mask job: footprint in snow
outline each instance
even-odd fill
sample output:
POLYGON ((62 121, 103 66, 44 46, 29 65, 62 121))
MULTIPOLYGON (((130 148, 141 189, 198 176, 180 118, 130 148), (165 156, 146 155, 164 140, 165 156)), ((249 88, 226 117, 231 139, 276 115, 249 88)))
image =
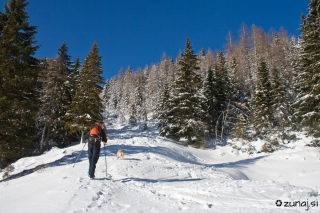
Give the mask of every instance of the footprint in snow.
POLYGON ((105 196, 103 196, 105 193, 101 191, 100 191, 95 195, 97 196, 93 196, 92 199, 93 202, 87 206, 88 208, 101 207, 101 204, 105 202, 105 200, 104 202, 105 196))

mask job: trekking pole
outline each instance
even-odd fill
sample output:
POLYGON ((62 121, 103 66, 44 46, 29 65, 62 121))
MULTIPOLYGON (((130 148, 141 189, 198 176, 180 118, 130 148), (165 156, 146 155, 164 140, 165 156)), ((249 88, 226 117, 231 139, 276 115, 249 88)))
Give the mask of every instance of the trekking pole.
POLYGON ((107 167, 106 154, 106 145, 104 143, 105 154, 105 158, 106 172, 106 178, 107 176, 107 167))
POLYGON ((77 161, 81 154, 87 142, 86 141, 83 147, 76 160, 73 166, 74 169, 76 162, 77 164, 77 161))

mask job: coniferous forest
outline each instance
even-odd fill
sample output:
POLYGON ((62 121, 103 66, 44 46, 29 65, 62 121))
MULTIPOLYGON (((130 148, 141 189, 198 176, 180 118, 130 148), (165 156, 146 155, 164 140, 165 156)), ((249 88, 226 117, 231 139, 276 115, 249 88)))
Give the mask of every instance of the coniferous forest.
POLYGON ((105 81, 102 76, 103 70, 98 44, 94 40, 91 50, 82 63, 79 57, 73 62, 68 54, 68 47, 65 42, 58 48, 56 58, 35 58, 35 53, 40 47, 36 40, 37 28, 29 23, 27 10, 28 2, 24 0, 9 0, 0 16, 0 167, 3 168, 20 158, 42 153, 55 145, 61 147, 83 138, 84 134, 95 121, 112 117, 123 123, 130 125, 139 125, 141 131, 147 129, 147 120, 157 119, 159 135, 196 147, 207 147, 208 143, 223 144, 228 137, 245 141, 260 139, 265 141, 263 152, 274 152, 281 143, 287 143, 295 140, 294 131, 306 131, 308 135, 314 137, 311 146, 320 146, 320 101, 320 0, 310 0, 308 14, 301 16, 301 34, 298 38, 289 36, 285 29, 265 32, 261 27, 241 25, 236 39, 230 34, 223 50, 203 49, 196 54, 192 47, 192 41, 186 38, 184 50, 177 58, 169 58, 164 54, 160 62, 134 71, 130 67, 125 70, 121 68, 117 76, 105 81))

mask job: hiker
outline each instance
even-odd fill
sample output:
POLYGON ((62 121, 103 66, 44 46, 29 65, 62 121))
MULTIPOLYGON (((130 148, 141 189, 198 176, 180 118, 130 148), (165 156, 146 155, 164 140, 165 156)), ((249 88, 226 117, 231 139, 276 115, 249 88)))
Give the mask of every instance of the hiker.
POLYGON ((95 177, 94 173, 95 173, 96 164, 98 160, 100 155, 100 152, 101 142, 103 142, 105 147, 107 140, 106 133, 103 128, 104 128, 104 122, 102 121, 98 121, 97 123, 92 126, 91 125, 90 131, 88 136, 89 140, 88 145, 89 168, 89 177, 92 179, 96 178, 95 177))

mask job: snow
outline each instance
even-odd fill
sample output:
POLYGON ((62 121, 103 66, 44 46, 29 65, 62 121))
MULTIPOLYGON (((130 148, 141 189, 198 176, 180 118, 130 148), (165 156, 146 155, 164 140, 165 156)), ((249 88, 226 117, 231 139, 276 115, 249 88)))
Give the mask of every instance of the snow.
POLYGON ((149 121, 147 131, 140 131, 137 126, 132 127, 112 122, 113 126, 107 125, 109 139, 106 149, 107 171, 108 175, 106 179, 105 150, 102 144, 100 158, 97 165, 96 174, 96 180, 90 180, 87 174, 88 170, 87 147, 82 144, 76 143, 64 149, 54 148, 40 156, 21 159, 14 163, 15 170, 11 174, 11 179, 0 182, 0 212, 22 212, 26 213, 47 212, 149 212, 270 212, 320 212, 319 200, 320 186, 320 158, 319 149, 305 146, 311 139, 298 134, 298 140, 282 146, 280 150, 270 154, 257 152, 263 141, 250 142, 257 149, 251 156, 240 150, 234 153, 231 145, 221 146, 204 150, 180 145, 157 135, 156 125, 153 121, 149 121), (124 160, 116 160, 116 153, 119 149, 123 149, 125 154, 124 160), (75 167, 72 166, 82 149, 84 148, 75 167), (280 208, 276 206, 276 200, 281 200, 283 204, 280 208), (284 207, 286 201, 290 207, 284 207))

